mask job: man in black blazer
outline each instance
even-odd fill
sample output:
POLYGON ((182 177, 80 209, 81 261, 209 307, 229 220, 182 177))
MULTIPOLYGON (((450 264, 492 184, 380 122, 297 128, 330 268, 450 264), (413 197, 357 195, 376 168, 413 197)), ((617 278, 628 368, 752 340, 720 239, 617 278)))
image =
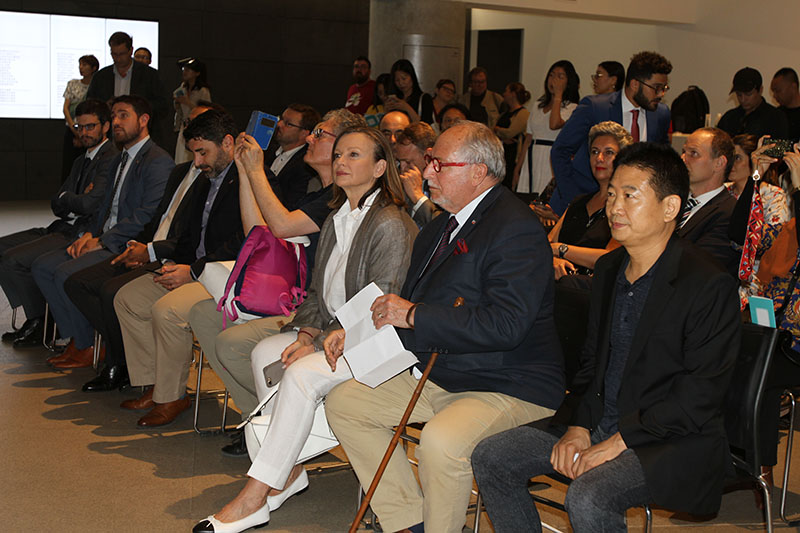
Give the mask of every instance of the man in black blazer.
MULTIPOLYGON (((373 319, 377 328, 389 323, 397 328, 404 347, 417 355, 419 364, 373 389, 352 380, 331 391, 325 404, 328 420, 347 453, 363 487, 369 485, 391 437, 391 427, 398 422, 432 352, 440 353, 410 421, 426 423, 418 450, 421 490, 401 448, 394 454, 371 503, 387 532, 421 527, 438 532, 462 531, 473 480, 468 459, 475 444, 488 435, 548 416, 561 401, 565 387, 562 357, 553 318, 554 279, 546 234, 532 211, 501 184, 506 171, 501 143, 486 125, 465 121, 447 130, 437 139, 424 175, 429 182, 432 198, 445 212, 422 229, 416 240, 402 295, 383 295, 372 304, 373 319)), ((326 349, 332 359, 340 354, 344 334, 332 335, 326 349)))
POLYGON ((210 110, 197 117, 184 130, 187 146, 194 154, 194 165, 203 172, 185 198, 189 221, 180 233, 169 263, 164 264, 157 272, 139 277, 122 287, 115 297, 114 307, 120 323, 131 385, 149 387, 142 397, 123 402, 122 408, 136 410, 150 410, 138 422, 139 427, 156 427, 170 423, 191 404, 185 393, 192 352, 192 334, 188 324, 189 312, 194 304, 211 296, 197 280, 208 262, 234 260, 244 239, 239 203, 239 171, 233 160, 235 138, 238 133, 234 119, 226 112, 210 110))
POLYGON ((105 103, 97 100, 86 100, 76 107, 76 125, 79 132, 79 139, 86 152, 74 160, 69 176, 51 201, 51 208, 58 218, 46 228, 34 228, 9 235, 0 238, 0 284, 7 296, 11 307, 23 306, 27 320, 19 331, 6 332, 2 337, 5 342, 14 341, 18 347, 37 345, 41 343, 45 301, 31 274, 31 266, 34 260, 42 254, 56 250, 64 250, 81 232, 86 230, 105 193, 108 169, 118 151, 114 143, 108 140, 107 135, 111 125, 109 108, 105 103))
POLYGON ((606 209, 614 238, 624 246, 598 259, 593 283, 586 344, 581 359, 581 367, 551 425, 531 424, 489 438, 477 446, 472 457, 475 477, 496 532, 539 531, 539 517, 526 485, 532 476, 558 472, 572 479, 565 503, 574 532, 625 531, 625 509, 647 503, 696 514, 713 514, 719 508, 725 471, 730 460, 721 410, 738 354, 740 321, 736 283, 706 253, 674 235, 675 224, 689 191, 687 171, 672 148, 649 144, 634 144, 618 154, 606 209))
POLYGON ((171 106, 159 77, 159 72, 146 64, 133 60, 133 51, 132 38, 126 32, 115 32, 110 37, 108 42, 113 63, 101 69, 94 74, 87 92, 87 98, 93 98, 109 103, 114 98, 121 95, 138 95, 146 99, 150 104, 152 112, 149 129, 157 144, 161 147, 164 140, 162 133, 171 106))
POLYGON ((92 225, 66 249, 43 254, 34 261, 32 268, 34 279, 49 304, 62 337, 72 339, 63 357, 85 361, 91 359, 94 334, 89 323, 64 292, 64 283, 69 276, 78 271, 121 253, 129 240, 135 238, 152 218, 162 197, 169 174, 175 165, 171 157, 150 139, 148 127, 150 108, 149 103, 142 97, 129 95, 115 98, 112 107, 112 126, 115 141, 123 146, 123 151, 114 158, 110 166, 104 198, 93 217, 92 225))
POLYGON ((288 106, 281 116, 277 126, 273 142, 265 153, 264 162, 270 184, 273 190, 287 210, 291 211, 297 208, 299 201, 307 194, 309 181, 316 176, 316 172, 303 161, 307 150, 306 138, 320 120, 320 115, 315 109, 308 105, 293 103, 288 106), (276 150, 274 144, 279 145, 276 150))
POLYGON ((729 235, 729 226, 736 203, 735 198, 724 188, 724 183, 729 175, 734 161, 734 145, 729 135, 718 128, 700 128, 690 135, 683 147, 682 158, 688 169, 691 194, 684 212, 678 222, 677 234, 710 254, 735 277, 737 276, 738 264, 741 253, 733 247, 729 235))

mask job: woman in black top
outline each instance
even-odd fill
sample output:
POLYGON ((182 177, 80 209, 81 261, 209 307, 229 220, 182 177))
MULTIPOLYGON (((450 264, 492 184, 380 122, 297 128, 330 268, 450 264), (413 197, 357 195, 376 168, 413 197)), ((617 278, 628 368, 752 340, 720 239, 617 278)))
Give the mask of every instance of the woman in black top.
POLYGON ((551 244, 556 281, 568 274, 590 274, 597 259, 612 249, 616 248, 620 245, 612 240, 605 210, 608 183, 613 172, 613 162, 619 150, 633 142, 629 133, 620 124, 610 121, 598 123, 589 131, 590 157, 590 164, 593 174, 600 188, 596 193, 579 196, 573 200, 548 236, 551 244))
POLYGON ((424 121, 429 124, 433 124, 433 106, 432 97, 421 90, 414 67, 408 59, 400 59, 393 64, 390 72, 392 87, 384 105, 386 111, 400 110, 408 114, 412 122, 424 121))
POLYGON ((503 98, 508 110, 500 116, 494 128, 494 133, 502 140, 506 164, 506 176, 503 182, 507 187, 511 188, 513 177, 511 169, 515 168, 518 154, 524 137, 529 115, 529 111, 523 105, 530 100, 531 94, 520 81, 508 84, 503 94, 503 98))

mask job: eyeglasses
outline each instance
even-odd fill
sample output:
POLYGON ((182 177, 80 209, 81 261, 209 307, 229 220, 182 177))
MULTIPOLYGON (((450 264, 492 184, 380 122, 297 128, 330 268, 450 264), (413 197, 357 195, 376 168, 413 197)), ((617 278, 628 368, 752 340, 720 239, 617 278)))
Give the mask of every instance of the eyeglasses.
POLYGON ((611 149, 602 150, 602 151, 596 148, 592 148, 590 151, 590 156, 596 157, 602 153, 605 159, 614 158, 617 154, 617 152, 611 149))
POLYGON ((439 158, 430 156, 429 154, 425 154, 424 159, 427 166, 432 164, 434 172, 439 173, 443 167, 461 167, 469 165, 474 163, 464 162, 442 162, 439 158))
POLYGON ((95 127, 96 127, 101 123, 99 122, 94 122, 96 123, 91 123, 83 125, 77 124, 77 123, 73 126, 75 130, 79 132, 83 130, 89 132, 93 131, 95 127))
POLYGON ((642 80, 637 80, 642 84, 650 88, 657 94, 661 93, 662 94, 666 94, 670 89, 669 85, 660 85, 662 84, 651 85, 647 83, 642 80))
POLYGON ((293 123, 292 123, 285 119, 286 118, 281 117, 278 122, 282 122, 288 126, 294 127, 298 129, 305 129, 300 125, 293 123))
POLYGON ((324 135, 328 135, 336 139, 336 135, 323 129, 318 127, 312 131, 311 131, 310 135, 314 137, 315 139, 319 139, 324 135))
POLYGON ((601 73, 595 73, 590 76, 593 81, 596 81, 601 78, 606 77, 606 75, 601 73))

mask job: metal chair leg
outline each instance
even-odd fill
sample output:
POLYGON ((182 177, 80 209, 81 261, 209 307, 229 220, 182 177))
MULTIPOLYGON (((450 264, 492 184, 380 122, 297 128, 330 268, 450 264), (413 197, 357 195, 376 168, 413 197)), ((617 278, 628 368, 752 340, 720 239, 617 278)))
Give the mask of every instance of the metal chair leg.
POLYGON ((763 474, 756 478, 759 486, 761 488, 763 495, 765 520, 767 533, 772 533, 773 531, 772 502, 770 486, 766 481, 763 474))
POLYGON ((11 325, 13 331, 18 331, 22 327, 16 324, 17 314, 19 308, 15 306, 12 310, 11 325))
POLYGON ((646 519, 645 526, 645 533, 652 533, 652 510, 650 506, 646 504, 644 507, 646 519))
POLYGON ((199 428, 199 408, 201 397, 201 387, 203 366, 204 354, 202 349, 198 349, 196 357, 197 373, 197 378, 195 392, 193 428, 198 435, 210 435, 223 433, 227 430, 226 426, 227 418, 227 406, 229 397, 229 393, 227 389, 215 391, 209 391, 209 394, 216 397, 223 396, 224 401, 222 409, 222 415, 219 429, 204 430, 199 428))
POLYGON ((786 498, 788 491, 788 480, 792 454, 795 423, 795 419, 796 399, 794 395, 791 391, 787 390, 783 394, 788 397, 790 402, 790 421, 787 439, 787 444, 783 478, 783 484, 781 494, 780 516, 783 521, 791 527, 797 527, 800 523, 800 519, 789 520, 786 515, 786 498))
POLYGON ((482 511, 482 500, 480 492, 476 490, 475 516, 473 528, 473 533, 479 533, 481 513, 482 511))
POLYGON ((93 356, 93 361, 92 365, 95 371, 99 371, 99 362, 101 350, 102 336, 96 329, 94 333, 93 356))

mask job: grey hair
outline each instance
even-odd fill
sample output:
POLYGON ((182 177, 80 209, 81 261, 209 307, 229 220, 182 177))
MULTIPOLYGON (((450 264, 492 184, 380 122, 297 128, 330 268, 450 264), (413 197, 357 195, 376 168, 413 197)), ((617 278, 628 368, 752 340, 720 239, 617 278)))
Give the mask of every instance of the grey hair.
POLYGON ((352 127, 366 127, 367 125, 366 121, 362 115, 355 114, 343 108, 340 108, 329 111, 323 116, 322 121, 334 121, 335 125, 333 128, 333 132, 337 137, 345 130, 352 127))
POLYGON ((605 136, 610 136, 614 138, 621 149, 634 143, 631 135, 624 127, 617 123, 612 121, 605 121, 595 125, 590 129, 588 137, 589 141, 589 147, 598 137, 605 136))
POLYGON ((476 122, 463 120, 450 128, 458 127, 466 129, 466 134, 463 145, 458 149, 459 157, 465 162, 475 164, 483 164, 487 166, 488 174, 492 176, 498 181, 503 181, 506 171, 504 152, 502 144, 498 137, 484 124, 476 122))

